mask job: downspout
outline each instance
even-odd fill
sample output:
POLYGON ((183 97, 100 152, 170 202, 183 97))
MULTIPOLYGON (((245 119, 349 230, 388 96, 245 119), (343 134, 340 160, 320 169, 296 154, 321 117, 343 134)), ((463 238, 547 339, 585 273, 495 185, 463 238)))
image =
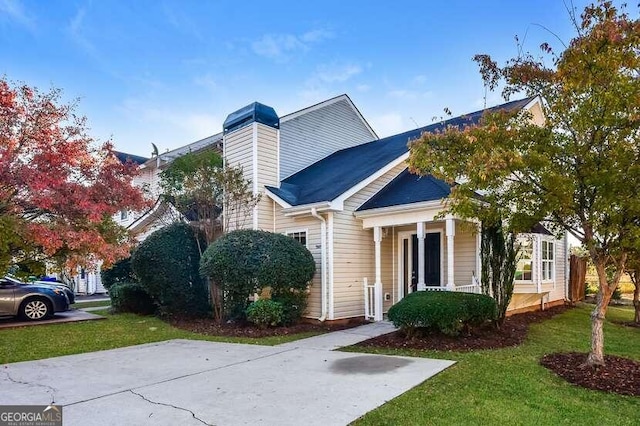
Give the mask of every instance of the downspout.
POLYGON ((322 322, 326 321, 327 311, 327 256, 326 241, 327 237, 326 228, 327 226, 325 218, 318 214, 316 208, 311 208, 311 215, 321 222, 321 316, 317 319, 322 322))

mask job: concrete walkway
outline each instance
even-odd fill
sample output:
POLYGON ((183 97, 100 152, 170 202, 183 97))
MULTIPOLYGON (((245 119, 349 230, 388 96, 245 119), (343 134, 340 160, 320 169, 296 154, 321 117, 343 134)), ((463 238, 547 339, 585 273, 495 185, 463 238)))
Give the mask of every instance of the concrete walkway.
POLYGON ((178 340, 28 362, 9 364, 0 369, 0 400, 2 404, 49 404, 52 400, 63 405, 64 426, 78 425, 345 425, 452 365, 450 361, 330 351, 335 348, 394 330, 390 324, 377 323, 272 347, 185 340, 178 340))

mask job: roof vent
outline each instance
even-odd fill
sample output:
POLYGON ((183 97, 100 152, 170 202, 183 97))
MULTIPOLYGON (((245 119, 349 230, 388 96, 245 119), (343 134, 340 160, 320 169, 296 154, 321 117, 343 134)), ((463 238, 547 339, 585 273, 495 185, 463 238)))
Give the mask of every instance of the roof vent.
POLYGON ((255 102, 229 114, 223 125, 223 131, 225 134, 255 122, 259 123, 278 129, 280 124, 278 115, 273 108, 257 102, 255 102))

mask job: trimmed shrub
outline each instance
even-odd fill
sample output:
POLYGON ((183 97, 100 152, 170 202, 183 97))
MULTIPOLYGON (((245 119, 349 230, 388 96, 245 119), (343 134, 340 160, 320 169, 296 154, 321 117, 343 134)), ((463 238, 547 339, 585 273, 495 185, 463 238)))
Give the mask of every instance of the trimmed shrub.
POLYGON ((196 230, 184 223, 174 223, 155 232, 145 239, 138 247, 132 257, 132 267, 141 284, 159 307, 160 313, 167 314, 194 316, 205 315, 209 310, 208 294, 206 285, 200 276, 198 270, 200 258, 199 248, 203 243, 196 239, 196 230))
POLYGON ((209 246, 202 257, 200 271, 202 275, 210 277, 219 288, 223 298, 222 312, 225 319, 241 319, 244 315, 251 295, 269 287, 271 292, 272 299, 281 303, 286 314, 286 321, 290 323, 300 318, 306 306, 306 292, 315 272, 315 262, 308 249, 288 236, 263 231, 239 230, 224 235, 209 246))
POLYGON ((260 299, 250 304, 245 312, 248 320, 262 328, 265 328, 269 326, 274 326, 281 325, 283 317, 283 306, 278 302, 268 299, 260 299))
POLYGON ((463 330, 467 330, 497 319, 497 308, 495 300, 487 295, 457 292, 421 291, 411 293, 389 309, 388 318, 409 337, 413 336, 417 330, 422 328, 436 330, 448 335, 457 335, 463 330))
POLYGON ((131 255, 114 263, 111 268, 107 269, 101 271, 101 277, 103 286, 108 290, 116 283, 127 282, 127 283, 138 282, 131 266, 131 255))
POLYGON ((140 283, 128 283, 120 282, 111 286, 109 293, 112 309, 117 312, 128 312, 146 315, 153 314, 156 310, 156 306, 151 297, 140 283))
POLYGON ((307 307, 308 292, 305 290, 293 290, 288 292, 280 292, 277 294, 272 294, 271 299, 272 300, 281 304, 283 311, 281 325, 291 325, 297 323, 301 318, 305 312, 307 307))

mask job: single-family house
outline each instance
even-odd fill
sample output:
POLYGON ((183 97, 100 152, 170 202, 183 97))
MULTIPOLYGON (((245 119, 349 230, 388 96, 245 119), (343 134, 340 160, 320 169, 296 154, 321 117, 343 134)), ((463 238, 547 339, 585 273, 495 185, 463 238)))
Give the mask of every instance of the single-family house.
MULTIPOLYGON (((479 292, 480 260, 480 238, 476 225, 451 215, 443 217, 444 201, 450 192, 450 185, 431 176, 416 176, 407 170, 408 143, 425 132, 432 132, 449 125, 461 126, 477 124, 484 111, 479 111, 392 136, 379 139, 347 96, 343 95, 280 118, 273 108, 259 103, 253 103, 229 115, 224 123, 222 137, 223 157, 228 164, 242 166, 255 194, 262 194, 261 200, 242 227, 287 234, 306 246, 314 256, 318 270, 311 288, 308 316, 322 320, 337 320, 363 316, 380 321, 389 307, 413 291, 458 291, 479 292)), ((564 302, 567 282, 567 236, 558 239, 540 224, 521 237, 523 248, 517 271, 514 296, 509 309, 513 311, 538 308, 564 302)), ((510 102, 493 108, 530 111, 534 120, 543 120, 540 98, 534 97, 510 102)))

